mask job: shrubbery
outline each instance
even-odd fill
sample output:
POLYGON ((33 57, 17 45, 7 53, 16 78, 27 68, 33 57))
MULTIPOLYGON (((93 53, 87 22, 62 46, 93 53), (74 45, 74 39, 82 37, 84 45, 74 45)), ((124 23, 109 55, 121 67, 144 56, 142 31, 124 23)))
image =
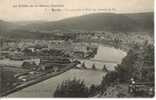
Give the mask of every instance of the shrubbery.
POLYGON ((79 80, 75 79, 71 80, 69 80, 63 81, 61 85, 58 85, 56 91, 55 89, 54 97, 91 97, 95 95, 100 91, 100 87, 93 84, 89 87, 86 86, 84 82, 84 81, 79 80))
POLYGON ((118 72, 118 77, 122 83, 123 82, 127 81, 132 77, 136 79, 136 80, 145 81, 144 79, 152 79, 148 81, 152 81, 152 80, 154 76, 154 47, 153 45, 146 45, 148 46, 143 46, 141 47, 135 46, 128 52, 126 57, 122 60, 122 63, 117 66, 115 70, 118 72))
MULTIPOLYGON (((141 47, 135 46, 128 52, 126 57, 122 60, 122 63, 116 66, 115 71, 107 71, 106 77, 105 75, 100 85, 99 86, 91 85, 89 89, 86 85, 85 85, 83 81, 74 79, 75 80, 69 80, 65 81, 59 86, 58 86, 54 95, 56 97, 88 97, 93 96, 100 92, 101 92, 102 95, 104 92, 109 86, 119 82, 127 82, 132 77, 140 81, 147 81, 154 82, 154 46, 150 45, 148 45, 148 46, 140 48, 141 47), (144 67, 146 66, 151 67, 152 65, 152 68, 148 68, 151 70, 145 70, 144 67)), ((85 68, 85 63, 84 62, 81 66, 85 68)), ((104 66, 103 70, 106 70, 106 67, 104 66)), ((95 69, 95 67, 93 64, 92 68, 95 69)), ((121 94, 120 96, 122 96, 121 94)))
POLYGON ((83 81, 74 79, 72 80, 67 80, 63 82, 62 83, 62 84, 58 86, 54 94, 54 97, 88 97, 89 95, 89 91, 87 90, 89 90, 87 86, 85 85, 83 81))
POLYGON ((104 76, 102 81, 101 84, 101 92, 103 93, 106 89, 106 88, 112 84, 116 83, 117 82, 125 82, 127 83, 132 77, 136 79, 135 80, 142 82, 153 82, 154 84, 154 46, 150 45, 149 45, 141 47, 135 46, 128 52, 126 57, 122 60, 122 63, 116 66, 115 71, 108 72, 106 76, 104 76))
POLYGON ((118 73, 115 71, 110 71, 112 72, 109 72, 105 75, 107 76, 104 76, 101 82, 100 89, 101 87, 101 92, 103 95, 104 92, 107 88, 108 87, 114 83, 117 82, 118 78, 118 73))

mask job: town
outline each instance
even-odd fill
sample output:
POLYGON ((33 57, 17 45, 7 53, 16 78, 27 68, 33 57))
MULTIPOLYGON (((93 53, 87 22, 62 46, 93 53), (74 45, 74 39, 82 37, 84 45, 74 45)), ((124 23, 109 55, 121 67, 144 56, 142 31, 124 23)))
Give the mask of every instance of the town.
POLYGON ((62 73, 74 67, 79 64, 81 64, 79 60, 77 59, 88 59, 94 57, 97 52, 97 47, 96 45, 92 45, 85 43, 73 43, 72 40, 34 40, 26 39, 21 41, 14 39, 1 39, 0 63, 1 69, 2 83, 1 83, 3 87, 1 93, 2 91, 2 96, 13 92, 25 87, 36 83, 44 80, 50 77, 53 77, 62 73))
MULTIPOLYGON (((22 39, 6 38, 2 37, 0 42, 1 46, 0 55, 0 63, 1 69, 2 83, 1 83, 3 87, 1 91, 3 93, 0 95, 4 96, 24 88, 25 87, 32 85, 65 72, 73 68, 86 70, 85 60, 88 60, 95 57, 97 53, 98 49, 98 44, 102 44, 110 46, 121 49, 127 52, 131 47, 135 44, 143 45, 143 42, 145 45, 148 40, 148 43, 152 44, 154 40, 149 36, 145 34, 146 35, 139 35, 137 36, 134 32, 136 39, 134 39, 133 35, 129 36, 130 35, 124 35, 119 33, 115 35, 111 33, 103 32, 98 32, 92 33, 89 32, 85 33, 73 33, 75 34, 67 33, 53 33, 53 37, 48 34, 42 35, 44 36, 40 39, 22 39), (133 40, 129 39, 133 37, 133 40)), ((94 70, 108 72, 108 67, 106 67, 104 63, 103 66, 104 65, 102 69, 97 69, 96 67, 97 65, 93 63, 91 70, 94 70)), ((90 70, 90 68, 87 69, 90 70)), ((95 60, 90 60, 93 61, 95 60)))

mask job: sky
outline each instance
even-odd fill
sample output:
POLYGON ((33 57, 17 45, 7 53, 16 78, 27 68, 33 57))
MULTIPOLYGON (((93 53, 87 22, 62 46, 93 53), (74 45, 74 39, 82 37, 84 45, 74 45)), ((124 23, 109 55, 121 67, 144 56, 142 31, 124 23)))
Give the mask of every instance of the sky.
POLYGON ((0 18, 1 20, 14 21, 23 21, 42 20, 53 21, 62 19, 75 16, 79 16, 91 13, 104 13, 108 12, 117 13, 132 13, 149 12, 153 12, 154 10, 154 0, 0 0, 0 18), (43 5, 47 7, 39 7, 39 5, 43 5), (20 6, 23 5, 28 7, 19 7, 20 4, 20 6))

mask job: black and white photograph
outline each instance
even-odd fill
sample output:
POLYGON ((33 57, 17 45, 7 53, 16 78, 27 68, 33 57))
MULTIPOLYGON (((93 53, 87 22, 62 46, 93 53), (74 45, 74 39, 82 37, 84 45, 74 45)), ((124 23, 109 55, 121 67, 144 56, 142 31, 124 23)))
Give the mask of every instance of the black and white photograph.
POLYGON ((155 79, 154 56, 154 0, 0 0, 0 98, 153 98, 155 95, 155 79))

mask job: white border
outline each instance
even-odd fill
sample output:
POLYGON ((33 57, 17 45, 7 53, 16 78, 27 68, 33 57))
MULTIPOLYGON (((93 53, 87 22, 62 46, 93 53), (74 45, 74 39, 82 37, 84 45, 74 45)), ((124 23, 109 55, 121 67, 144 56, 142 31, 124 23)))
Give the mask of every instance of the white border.
MULTIPOLYGON (((97 100, 101 99, 110 100, 108 99, 115 100, 121 99, 124 100, 130 99, 133 100, 137 100, 135 99, 140 100, 144 99, 148 100, 155 99, 155 97, 154 95, 154 98, 0 98, 2 100, 28 100, 26 99, 31 100, 50 100, 54 99, 59 100, 70 100, 68 99, 73 100, 80 100, 78 99, 85 100, 89 100, 87 99, 93 100, 97 100)), ((155 43, 156 45, 156 40, 155 42, 156 37, 155 33, 156 25, 154 25, 154 42, 154 46, 156 46, 155 43)), ((154 24, 156 23, 155 17, 156 19, 156 13, 154 13, 154 24)), ((156 4, 155 0, 154 1, 154 11, 156 11, 155 4, 156 6, 156 4)), ((155 74, 155 84, 156 82, 156 73, 155 74)), ((156 49, 154 50, 155 52, 155 58, 156 56, 156 49)), ((156 88, 155 89, 155 94, 156 96, 156 88)), ((155 72, 156 72, 156 68, 155 67, 155 72)), ((156 58, 155 61, 156 62, 156 58)), ((156 63, 155 64, 156 67, 156 63)), ((154 85, 156 86, 156 84, 154 85)))

